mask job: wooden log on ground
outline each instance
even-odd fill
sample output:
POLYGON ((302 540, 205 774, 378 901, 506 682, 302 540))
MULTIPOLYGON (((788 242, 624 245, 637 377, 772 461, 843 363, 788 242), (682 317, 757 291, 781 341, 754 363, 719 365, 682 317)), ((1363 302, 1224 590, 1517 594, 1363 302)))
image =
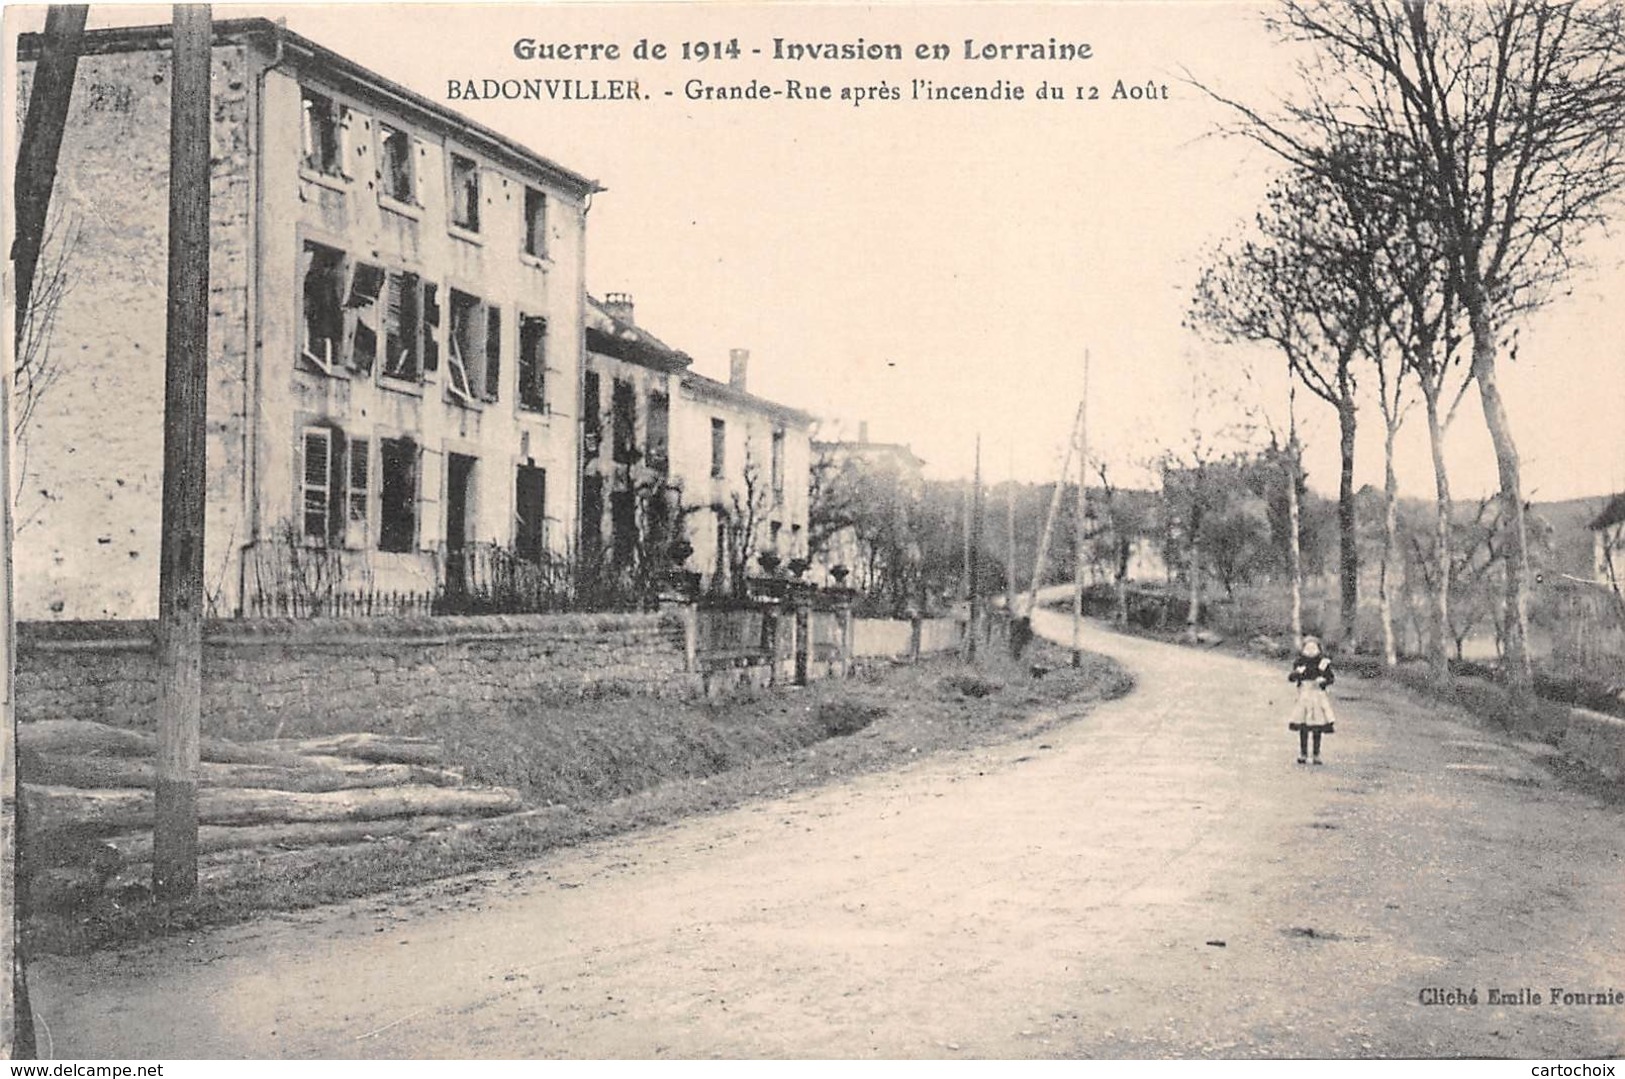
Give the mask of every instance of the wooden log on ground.
MULTIPOLYGON (((89 721, 67 720, 45 720, 17 725, 17 739, 20 750, 44 754, 145 757, 156 756, 157 741, 154 734, 126 729, 89 721)), ((200 743, 201 760, 213 762, 296 767, 304 767, 303 757, 300 753, 261 743, 239 743, 221 739, 205 738, 200 743)))
POLYGON ((253 743, 266 748, 309 755, 333 755, 374 762, 425 765, 439 765, 445 757, 439 742, 422 737, 365 733, 346 733, 305 739, 276 739, 253 743))
POLYGON ((24 842, 46 842, 52 834, 99 834, 151 826, 153 822, 153 793, 149 790, 127 789, 83 789, 20 783, 22 796, 26 809, 24 842))
MULTIPOLYGON (((238 787, 310 792, 406 785, 420 783, 436 786, 456 786, 462 778, 454 773, 408 765, 372 764, 337 758, 304 758, 308 763, 298 767, 208 762, 200 763, 198 780, 200 787, 238 787)), ((154 788, 156 771, 153 760, 120 756, 68 756, 57 754, 29 754, 21 761, 23 782, 79 788, 154 788)))
MULTIPOLYGON (((325 822, 231 826, 204 825, 199 828, 199 853, 209 853, 250 848, 288 849, 359 842, 390 836, 422 834, 455 823, 455 818, 441 815, 424 815, 367 821, 325 822)), ((134 865, 152 861, 152 835, 143 831, 108 837, 102 842, 117 854, 123 863, 134 865)))
MULTIPOLYGON (((411 764, 371 762, 337 756, 312 755, 302 758, 314 766, 347 774, 360 775, 394 776, 404 783, 419 783, 437 786, 460 786, 467 782, 466 777, 460 770, 411 764)), ((382 783, 369 783, 370 786, 389 785, 382 783)))
POLYGON ((152 734, 119 728, 94 722, 67 720, 45 720, 17 724, 17 741, 20 750, 42 753, 68 753, 135 756, 151 755, 155 752, 156 740, 152 734))
MULTIPOLYGON (((198 815, 200 824, 240 825, 297 822, 360 821, 427 814, 446 816, 482 816, 516 811, 522 807, 518 792, 505 788, 441 788, 422 784, 313 793, 247 788, 205 788, 198 791, 198 815)), ((30 837, 77 829, 107 834, 152 826, 153 792, 133 789, 90 789, 23 784, 30 837)))

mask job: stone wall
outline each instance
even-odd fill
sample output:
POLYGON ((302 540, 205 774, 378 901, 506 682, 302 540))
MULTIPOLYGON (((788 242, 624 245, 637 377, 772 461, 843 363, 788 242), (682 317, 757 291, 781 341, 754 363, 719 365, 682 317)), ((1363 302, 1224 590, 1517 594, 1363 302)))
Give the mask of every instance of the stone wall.
MULTIPOLYGON (((237 739, 361 730, 389 731, 398 718, 444 717, 449 723, 474 711, 613 695, 684 696, 702 691, 698 675, 687 672, 684 620, 680 614, 581 615, 223 621, 210 624, 205 637, 204 733, 237 739)), ((16 696, 19 720, 78 719, 149 730, 156 728, 157 673, 153 644, 155 622, 20 623, 16 696)))

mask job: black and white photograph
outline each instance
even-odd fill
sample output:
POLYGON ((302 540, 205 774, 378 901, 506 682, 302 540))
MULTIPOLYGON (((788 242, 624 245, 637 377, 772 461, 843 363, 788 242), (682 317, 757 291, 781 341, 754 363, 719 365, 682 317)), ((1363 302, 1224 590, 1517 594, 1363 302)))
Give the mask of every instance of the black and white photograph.
POLYGON ((1536 1076, 1608 1076, 1625 1050, 1625 1, 1608 0, 1148 0, 998 3, 544 2, 8 5, 3 9, 6 292, 0 686, 0 1039, 10 1059, 126 1064, 115 1076, 188 1075, 194 1061, 1114 1061, 1333 1061, 1521 1061, 1536 1076))

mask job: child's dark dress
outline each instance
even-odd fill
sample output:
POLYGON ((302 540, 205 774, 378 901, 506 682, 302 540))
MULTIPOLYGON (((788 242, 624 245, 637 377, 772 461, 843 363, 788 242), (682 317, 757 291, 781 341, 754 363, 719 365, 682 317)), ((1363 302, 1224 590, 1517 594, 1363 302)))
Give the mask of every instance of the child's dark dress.
POLYGON ((1330 662, 1324 654, 1313 657, 1300 653, 1293 664, 1287 679, 1298 686, 1297 700, 1289 728, 1298 732, 1300 740, 1300 762, 1309 755, 1311 735, 1313 739, 1313 753, 1317 762, 1320 755, 1322 735, 1334 732, 1334 718, 1326 688, 1336 679, 1330 662))

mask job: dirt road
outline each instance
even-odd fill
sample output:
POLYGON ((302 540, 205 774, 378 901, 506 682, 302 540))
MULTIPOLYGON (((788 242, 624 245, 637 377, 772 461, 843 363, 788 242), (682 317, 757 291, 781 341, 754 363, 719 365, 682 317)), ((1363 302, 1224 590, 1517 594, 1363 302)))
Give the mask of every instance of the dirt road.
MULTIPOLYGON (((47 959, 33 971, 42 1045, 61 1057, 670 1057, 1451 1056, 1590 1057, 1625 1053, 1625 1005, 1488 1004, 1489 993, 1625 990, 1625 811, 1558 786, 1535 751, 1353 678, 1336 686, 1339 723, 1322 769, 1296 766, 1283 668, 1089 631, 1086 645, 1130 664, 1141 681, 1135 693, 1041 737, 961 754, 566 852, 518 871, 85 959, 47 959), (1478 1005, 1423 1006, 1419 995, 1429 988, 1475 990, 1478 1005)), ((1063 629, 1046 614, 1040 632, 1063 629)))

